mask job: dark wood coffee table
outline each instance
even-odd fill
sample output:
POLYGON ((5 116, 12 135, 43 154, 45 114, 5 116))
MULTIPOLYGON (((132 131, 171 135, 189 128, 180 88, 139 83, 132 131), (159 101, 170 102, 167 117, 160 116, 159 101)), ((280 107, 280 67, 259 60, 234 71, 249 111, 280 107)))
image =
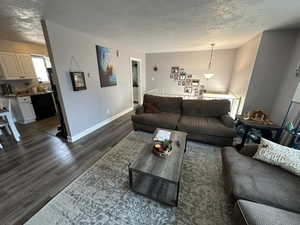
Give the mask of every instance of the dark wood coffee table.
POLYGON ((156 155, 152 152, 153 144, 147 144, 142 150, 139 154, 136 161, 129 165, 129 184, 131 189, 135 192, 150 198, 169 205, 174 206, 178 206, 178 196, 179 192, 180 184, 181 173, 184 155, 186 147, 186 139, 187 133, 178 131, 172 131, 171 135, 172 145, 172 153, 166 159, 156 155))

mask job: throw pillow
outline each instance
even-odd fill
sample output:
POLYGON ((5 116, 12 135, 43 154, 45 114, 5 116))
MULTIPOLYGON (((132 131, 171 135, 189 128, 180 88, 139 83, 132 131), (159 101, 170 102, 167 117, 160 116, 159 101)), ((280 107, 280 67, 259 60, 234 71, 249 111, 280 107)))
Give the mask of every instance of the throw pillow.
POLYGON ((156 104, 152 103, 144 103, 144 107, 145 113, 159 113, 160 111, 156 104))
POLYGON ((292 148, 286 147, 263 138, 262 138, 260 144, 256 153, 253 157, 254 158, 265 162, 273 165, 278 166, 296 175, 300 176, 300 151, 292 148))

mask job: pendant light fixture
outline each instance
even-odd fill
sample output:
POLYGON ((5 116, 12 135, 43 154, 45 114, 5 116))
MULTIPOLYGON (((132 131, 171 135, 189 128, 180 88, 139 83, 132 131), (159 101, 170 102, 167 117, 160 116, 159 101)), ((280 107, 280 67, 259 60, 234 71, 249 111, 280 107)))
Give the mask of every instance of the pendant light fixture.
POLYGON ((210 58, 209 62, 208 69, 207 73, 203 74, 203 75, 206 79, 210 79, 216 75, 211 71, 211 70, 213 55, 214 48, 215 44, 213 42, 211 45, 211 51, 210 58))

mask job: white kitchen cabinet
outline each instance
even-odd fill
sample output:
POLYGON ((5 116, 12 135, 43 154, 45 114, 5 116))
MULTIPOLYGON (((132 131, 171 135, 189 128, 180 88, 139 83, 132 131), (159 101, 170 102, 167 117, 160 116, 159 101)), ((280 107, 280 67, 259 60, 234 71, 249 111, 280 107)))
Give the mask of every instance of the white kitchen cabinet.
POLYGON ((15 78, 21 76, 22 74, 21 69, 18 62, 16 54, 12 53, 8 53, 0 52, 0 66, 1 70, 0 70, 2 78, 3 77, 11 77, 15 78))
POLYGON ((30 96, 26 96, 22 97, 17 97, 13 99, 12 104, 12 109, 15 116, 17 122, 23 124, 25 124, 33 122, 36 120, 36 116, 33 108, 30 96))
POLYGON ((0 79, 3 80, 14 80, 27 79, 31 79, 36 78, 36 75, 31 57, 31 55, 27 54, 18 54, 6 52, 0 52, 0 79))
POLYGON ((35 70, 33 64, 31 55, 25 54, 16 54, 19 64, 21 68, 21 70, 23 74, 26 78, 36 78, 36 75, 35 70))

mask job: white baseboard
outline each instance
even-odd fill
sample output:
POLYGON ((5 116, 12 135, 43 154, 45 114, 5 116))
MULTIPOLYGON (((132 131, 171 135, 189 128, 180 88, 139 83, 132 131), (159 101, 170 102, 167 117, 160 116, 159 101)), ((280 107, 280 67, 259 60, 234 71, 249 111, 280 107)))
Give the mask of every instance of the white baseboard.
POLYGON ((72 143, 89 134, 102 127, 116 119, 133 110, 133 107, 131 107, 117 114, 116 114, 109 118, 104 120, 89 128, 81 132, 80 133, 73 136, 69 136, 67 137, 67 141, 72 143))

